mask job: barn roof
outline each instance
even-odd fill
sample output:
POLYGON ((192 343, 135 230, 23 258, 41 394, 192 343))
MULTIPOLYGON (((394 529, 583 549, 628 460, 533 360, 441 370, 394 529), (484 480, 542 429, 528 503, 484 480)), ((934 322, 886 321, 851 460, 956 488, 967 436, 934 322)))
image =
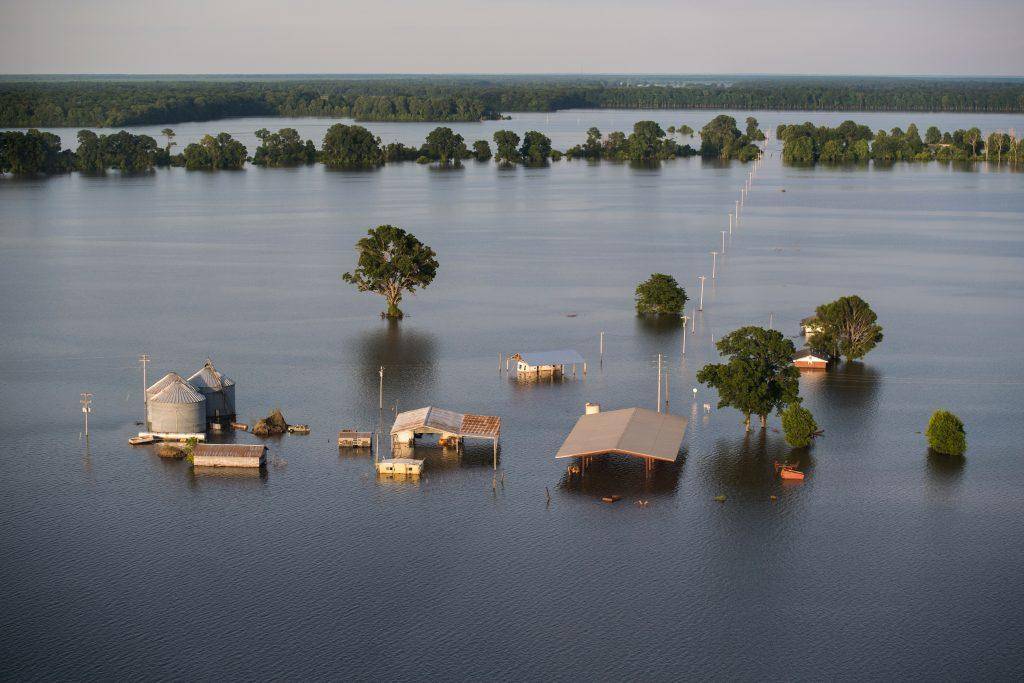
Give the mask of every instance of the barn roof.
POLYGON ((659 460, 673 462, 677 459, 687 424, 687 419, 683 416, 661 413, 641 408, 625 409, 582 415, 557 453, 556 458, 578 457, 611 453, 651 458, 659 460))
POLYGON ((211 359, 207 358, 203 366, 191 376, 188 379, 189 383, 200 389, 210 389, 215 391, 219 391, 228 386, 234 385, 233 381, 215 369, 211 359))
POLYGON ((516 358, 533 367, 543 366, 583 364, 585 359, 576 351, 571 349, 561 349, 556 350, 531 352, 522 352, 515 355, 516 358))
POLYGON ((415 431, 427 428, 461 436, 488 438, 497 438, 500 433, 501 417, 459 413, 435 407, 426 407, 398 414, 391 430, 392 434, 404 431, 415 431))
POLYGON ((202 443, 195 446, 193 452, 194 456, 236 457, 239 458, 257 458, 261 457, 266 449, 266 446, 258 444, 208 444, 202 443))
POLYGON ((149 396, 148 401, 154 403, 192 404, 204 402, 206 398, 187 382, 175 373, 171 373, 163 379, 171 378, 157 393, 149 396))

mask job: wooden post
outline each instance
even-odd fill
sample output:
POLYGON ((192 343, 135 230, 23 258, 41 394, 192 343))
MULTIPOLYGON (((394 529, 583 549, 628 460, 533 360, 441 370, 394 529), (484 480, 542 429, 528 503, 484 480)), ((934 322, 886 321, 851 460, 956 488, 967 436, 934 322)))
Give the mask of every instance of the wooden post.
POLYGON ((498 365, 498 372, 500 373, 502 369, 502 365, 503 355, 500 351, 498 355, 499 356, 498 365))
POLYGON ((497 467, 497 458, 498 442, 496 437, 492 439, 493 445, 493 470, 496 471, 497 467))
POLYGON ((665 412, 668 413, 670 404, 670 384, 669 380, 670 374, 666 367, 665 376, 665 412))
POLYGON ((587 372, 587 365, 585 361, 584 361, 582 366, 582 370, 584 377, 586 376, 587 372))

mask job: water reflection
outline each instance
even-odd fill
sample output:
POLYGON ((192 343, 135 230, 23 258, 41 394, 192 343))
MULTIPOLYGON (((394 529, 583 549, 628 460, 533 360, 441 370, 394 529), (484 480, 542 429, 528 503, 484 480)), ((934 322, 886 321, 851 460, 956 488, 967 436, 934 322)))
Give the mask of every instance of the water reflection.
MULTIPOLYGON (((652 470, 646 470, 644 462, 640 459, 627 456, 609 455, 592 458, 582 473, 574 475, 567 470, 563 475, 558 485, 559 490, 597 498, 619 494, 627 502, 652 496, 659 497, 671 496, 677 492, 686 458, 685 450, 675 462, 654 462, 652 470)), ((565 459, 567 468, 578 466, 576 460, 565 459)))
MULTIPOLYGON (((436 381, 436 342, 433 336, 408 327, 408 321, 384 320, 379 327, 362 333, 355 342, 356 362, 358 366, 357 374, 360 384, 359 396, 372 396, 376 402, 380 378, 378 373, 381 366, 385 368, 385 396, 401 396, 404 404, 399 410, 429 404, 430 393, 436 381)), ((388 404, 386 400, 384 413, 388 413, 388 404)))
POLYGON ((190 489, 197 489, 201 486, 224 482, 230 482, 233 487, 237 485, 245 489, 261 489, 266 487, 268 476, 268 471, 267 467, 252 468, 248 467, 224 467, 192 466, 189 469, 188 483, 190 489))
POLYGON ((928 474, 927 491, 928 495, 943 499, 954 497, 958 494, 966 460, 965 456, 957 456, 942 454, 928 448, 926 452, 927 470, 928 474))
MULTIPOLYGON (((424 460, 424 472, 464 468, 481 468, 492 469, 495 461, 493 444, 489 441, 475 440, 465 440, 461 449, 453 447, 440 447, 432 439, 430 434, 417 439, 417 443, 413 445, 394 444, 389 451, 382 449, 381 457, 410 458, 424 460)), ((497 466, 501 467, 501 446, 499 443, 497 451, 497 466)))
POLYGON ((637 331, 643 335, 654 337, 662 337, 674 334, 678 334, 681 330, 682 322, 680 317, 671 315, 653 315, 649 316, 637 315, 635 321, 637 331))
POLYGON ((814 460, 809 449, 791 449, 780 437, 776 437, 767 430, 755 429, 736 438, 717 440, 711 455, 702 459, 702 477, 717 491, 733 490, 750 491, 760 493, 780 485, 781 481, 774 467, 774 462, 788 462, 804 472, 814 468, 814 460))
POLYGON ((810 384, 825 399, 833 406, 840 409, 866 408, 875 405, 882 376, 874 367, 858 362, 837 363, 837 364, 825 372, 816 374, 802 373, 800 382, 810 384))

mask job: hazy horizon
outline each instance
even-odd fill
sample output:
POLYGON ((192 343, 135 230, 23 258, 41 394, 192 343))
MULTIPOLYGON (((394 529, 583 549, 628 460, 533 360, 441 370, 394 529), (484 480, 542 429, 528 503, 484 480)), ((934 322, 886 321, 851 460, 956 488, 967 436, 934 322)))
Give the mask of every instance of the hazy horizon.
POLYGON ((689 0, 642 0, 625 7, 608 0, 562 0, 491 4, 446 0, 428 4, 397 0, 362 3, 296 0, 285 7, 269 0, 182 0, 172 5, 146 0, 123 4, 111 0, 32 2, 25 0, 0 0, 0 72, 10 75, 351 75, 671 75, 989 77, 1024 76, 1024 54, 1017 34, 1024 16, 1024 3, 995 0, 967 4, 946 0, 913 0, 897 5, 871 0, 855 6, 836 0, 797 0, 779 8, 748 0, 727 0, 710 5, 689 0))

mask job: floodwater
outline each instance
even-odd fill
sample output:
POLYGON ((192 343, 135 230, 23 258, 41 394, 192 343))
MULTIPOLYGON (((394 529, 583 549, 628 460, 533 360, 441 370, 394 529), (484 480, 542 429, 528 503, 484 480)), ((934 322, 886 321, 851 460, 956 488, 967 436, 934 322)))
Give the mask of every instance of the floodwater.
MULTIPOLYGON (((633 287, 652 272, 673 273, 694 299, 750 166, 685 159, 650 168, 576 162, 507 170, 473 162, 451 172, 404 163, 357 174, 314 167, 203 173, 172 169, 141 177, 0 179, 0 466, 0 672, 10 679, 618 679, 1009 679, 1022 672, 1024 525, 1022 298, 1024 294, 1024 174, 986 166, 783 167, 773 146, 705 298, 682 362, 680 324, 639 320, 632 311, 633 287), (816 305, 853 292, 872 303, 886 338, 865 360, 801 379, 801 394, 825 432, 808 452, 790 453, 772 416, 769 430, 744 434, 740 416, 694 382, 695 370, 715 358, 712 341, 740 325, 771 323, 791 336, 816 305), (272 439, 266 472, 207 473, 126 444, 143 412, 139 353, 151 355, 150 381, 171 370, 191 374, 208 355, 236 382, 240 419, 251 422, 278 405, 290 421, 310 423, 313 434, 272 439), (606 408, 656 405, 658 353, 670 373, 670 410, 690 417, 682 457, 647 476, 638 464, 614 459, 575 481, 552 456, 588 400, 606 408), (430 404, 503 417, 497 486, 488 443, 455 452, 420 447, 427 469, 419 481, 378 479, 369 453, 335 447, 339 427, 375 428, 379 366, 383 365, 385 414, 430 404), (353 245, 368 226, 401 225, 435 248, 441 265, 435 284, 402 302, 408 317, 396 324, 379 319, 382 301, 340 281, 355 260, 353 245), (521 383, 498 371, 499 353, 573 347, 589 360, 586 378, 521 383), (933 409, 950 408, 966 422, 970 450, 962 460, 930 456, 921 433, 933 409), (807 481, 783 484, 772 474, 774 459, 799 459, 807 481), (79 392, 93 392, 89 440, 83 440, 79 392), (599 332, 605 331, 605 362, 598 359, 599 332)), ((994 117, 843 114, 827 120, 968 127, 994 117)), ((638 112, 562 113, 549 118, 565 131, 642 118, 638 112)), ((422 140, 426 124, 385 124, 399 140, 422 140)), ((701 123, 715 112, 658 113, 658 120, 701 123)), ((1023 129, 1024 120, 1006 117, 990 126, 1023 129)), ((189 124, 213 132, 231 122, 189 124)))

